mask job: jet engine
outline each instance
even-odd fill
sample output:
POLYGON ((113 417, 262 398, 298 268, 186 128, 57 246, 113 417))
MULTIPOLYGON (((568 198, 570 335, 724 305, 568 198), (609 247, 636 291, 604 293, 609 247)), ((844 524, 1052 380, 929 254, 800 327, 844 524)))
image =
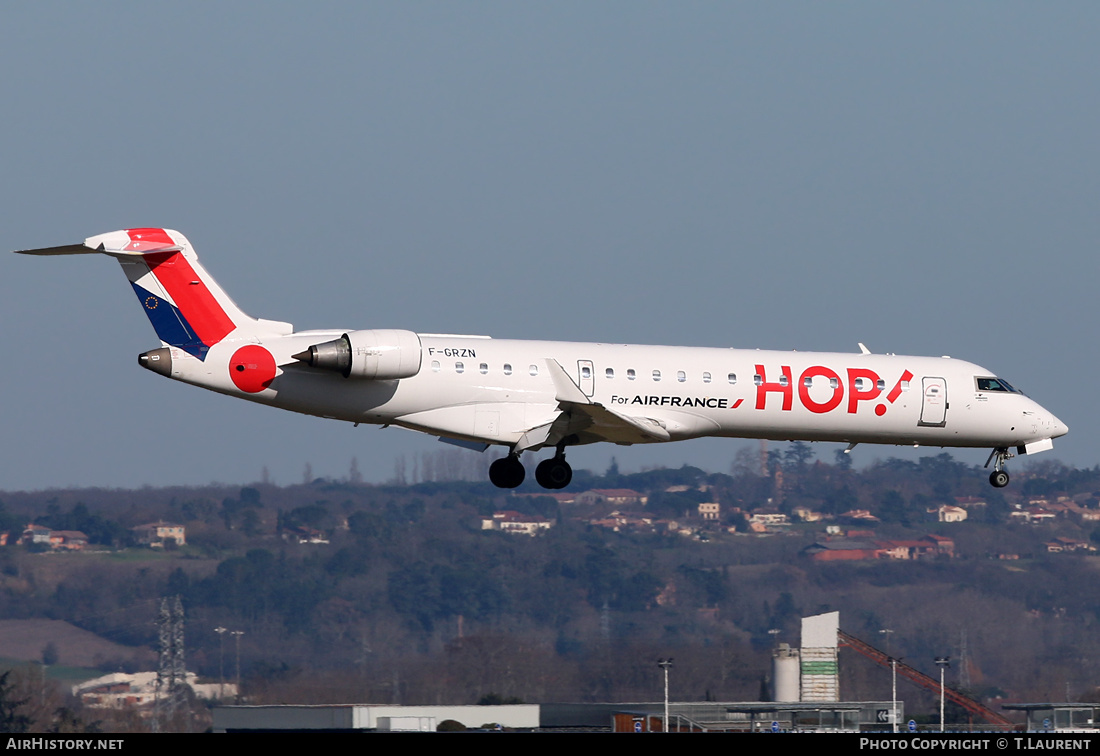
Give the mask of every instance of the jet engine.
POLYGON ((311 346, 292 357, 312 367, 341 373, 346 378, 354 377, 368 379, 388 380, 412 377, 419 372, 422 358, 422 350, 419 337, 408 330, 361 330, 343 334, 340 338, 311 346))

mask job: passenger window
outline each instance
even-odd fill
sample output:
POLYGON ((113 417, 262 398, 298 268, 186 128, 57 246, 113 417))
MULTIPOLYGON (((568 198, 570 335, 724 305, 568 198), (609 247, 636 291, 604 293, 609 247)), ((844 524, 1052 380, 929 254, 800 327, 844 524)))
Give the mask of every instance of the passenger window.
POLYGON ((653 381, 658 382, 661 380, 661 372, 658 370, 652 370, 652 377, 653 381))
POLYGON ((779 379, 779 382, 780 386, 785 387, 788 385, 788 379, 786 375, 781 375, 779 379))
POLYGON ((813 384, 813 376, 806 376, 803 380, 803 385, 807 388, 812 388, 813 384))
POLYGON ((461 362, 456 362, 455 364, 455 368, 456 372, 460 374, 464 372, 464 364, 461 362))
POLYGON ((879 379, 876 384, 876 388, 880 391, 886 390, 885 389, 885 382, 883 379, 879 379))
POLYGON ((609 379, 613 379, 614 377, 614 370, 611 368, 606 368, 605 373, 605 377, 609 379))
POLYGON ((588 379, 592 378, 592 369, 588 366, 583 366, 581 370, 581 375, 583 379, 588 379))
POLYGON ((433 360, 431 364, 431 369, 435 372, 439 372, 441 368, 439 361, 437 361, 433 360))
POLYGON ((759 387, 763 384, 763 378, 759 374, 755 374, 753 378, 754 384, 759 387))
POLYGON ((704 372, 702 378, 703 376, 703 382, 708 384, 712 381, 712 377, 710 373, 708 372, 704 372))
POLYGON ((481 374, 487 374, 488 370, 488 366, 487 363, 481 363, 479 367, 479 370, 481 374))
POLYGON ((512 373, 512 368, 511 364, 507 363, 506 362, 503 366, 503 371, 505 375, 511 375, 512 373))
MULTIPOLYGON (((735 373, 729 373, 727 377, 729 384, 733 385, 737 383, 737 378, 735 373)), ((759 378, 759 376, 756 377, 759 378)))
POLYGON ((909 381, 905 380, 904 380, 902 381, 901 382, 901 387, 902 391, 907 391, 910 389, 910 385, 909 381))
POLYGON ((531 364, 529 367, 529 372, 531 376, 537 376, 539 372, 537 364, 531 364))
POLYGON ((839 386, 839 380, 836 378, 829 378, 829 384, 830 388, 836 390, 839 386))
POLYGON ((678 371, 677 374, 677 378, 678 382, 685 382, 686 380, 686 375, 684 371, 678 371))
POLYGON ((635 371, 634 369, 628 369, 627 372, 627 376, 628 380, 635 380, 636 376, 635 371))

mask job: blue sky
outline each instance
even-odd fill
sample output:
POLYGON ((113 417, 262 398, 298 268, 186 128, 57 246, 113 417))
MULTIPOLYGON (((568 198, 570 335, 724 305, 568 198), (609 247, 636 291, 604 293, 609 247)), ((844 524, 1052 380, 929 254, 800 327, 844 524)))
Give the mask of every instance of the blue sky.
MULTIPOLYGON (((1041 457, 1089 467, 1100 462, 1100 409, 1089 380, 1100 372, 1095 342, 1100 112, 1094 77, 1100 66, 1100 7, 1084 3, 358 3, 45 3, 0 8, 2 247, 11 250, 68 243, 118 228, 161 225, 185 232, 209 269, 246 312, 307 327, 402 328, 524 338, 849 351, 861 340, 875 351, 965 357, 1011 380, 1069 424, 1072 432, 1041 457)), ((344 476, 354 456, 369 481, 391 477, 395 457, 440 449, 431 437, 294 416, 167 381, 138 367, 135 355, 158 344, 115 262, 100 257, 44 259, 5 255, 0 281, 5 363, 0 489, 255 481, 266 464, 276 483, 298 482, 307 461, 317 475, 344 476)), ((575 466, 603 469, 613 453, 623 469, 688 462, 724 471, 743 441, 709 441, 634 449, 587 447, 569 455, 575 466)), ((905 451, 860 446, 857 462, 905 451)), ((959 455, 980 464, 985 451, 959 455)))

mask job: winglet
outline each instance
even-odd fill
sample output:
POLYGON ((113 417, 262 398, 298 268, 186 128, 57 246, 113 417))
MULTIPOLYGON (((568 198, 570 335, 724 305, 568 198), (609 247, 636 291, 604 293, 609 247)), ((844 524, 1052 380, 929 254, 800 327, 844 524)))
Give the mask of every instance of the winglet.
POLYGON ((584 405, 592 404, 591 398, 587 397, 583 392, 558 362, 549 357, 546 361, 548 370, 553 381, 556 391, 556 401, 584 405))
POLYGON ((866 355, 873 354, 861 341, 858 345, 860 349, 861 354, 866 355))

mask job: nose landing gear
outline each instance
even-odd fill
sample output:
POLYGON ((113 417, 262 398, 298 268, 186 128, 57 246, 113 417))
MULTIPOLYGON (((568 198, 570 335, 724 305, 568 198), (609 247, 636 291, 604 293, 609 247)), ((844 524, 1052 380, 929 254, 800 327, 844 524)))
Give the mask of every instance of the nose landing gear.
POLYGON ((1015 456, 1008 451, 1007 447, 998 447, 993 450, 984 466, 989 467, 990 462, 995 460, 994 469, 990 474, 989 479, 991 485, 996 488, 1002 488, 1008 485, 1010 480, 1009 474, 1004 469, 1005 461, 1015 456))

